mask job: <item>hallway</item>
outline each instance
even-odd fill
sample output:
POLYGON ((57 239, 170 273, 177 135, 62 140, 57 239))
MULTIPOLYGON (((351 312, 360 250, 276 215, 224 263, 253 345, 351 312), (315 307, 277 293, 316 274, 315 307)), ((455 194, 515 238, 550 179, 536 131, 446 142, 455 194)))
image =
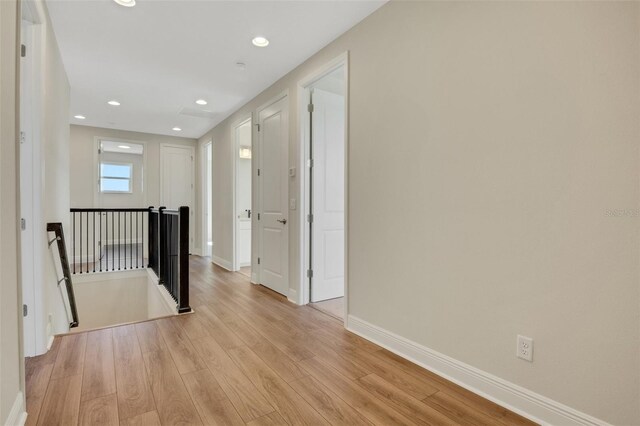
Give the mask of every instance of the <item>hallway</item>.
POLYGON ((192 304, 196 313, 55 338, 52 350, 43 356, 26 359, 28 425, 103 424, 115 425, 228 424, 239 425, 294 424, 531 424, 527 420, 461 388, 345 330, 340 322, 311 308, 292 305, 283 298, 260 286, 251 285, 245 275, 228 272, 211 264, 204 258, 193 256, 191 260, 192 304))

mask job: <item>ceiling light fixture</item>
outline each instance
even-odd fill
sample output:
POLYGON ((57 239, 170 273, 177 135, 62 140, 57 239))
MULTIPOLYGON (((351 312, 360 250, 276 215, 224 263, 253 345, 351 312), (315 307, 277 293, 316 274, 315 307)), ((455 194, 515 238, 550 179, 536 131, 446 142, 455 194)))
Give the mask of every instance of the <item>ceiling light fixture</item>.
POLYGON ((119 106, 121 105, 120 102, 119 102, 115 100, 111 100, 107 102, 109 103, 108 104, 112 106, 119 106))
POLYGON ((264 37, 260 36, 258 36, 254 38, 253 37, 252 44, 258 47, 265 47, 269 45, 269 40, 264 37))
POLYGON ((125 149, 130 149, 131 147, 127 145, 118 145, 118 148, 125 149))
POLYGON ((126 7, 131 7, 135 6, 136 2, 135 0, 114 0, 116 4, 126 7))
POLYGON ((178 132, 182 130, 181 128, 177 127, 173 127, 172 129, 173 131, 177 131, 178 132))
POLYGON ((202 99, 199 99, 195 101, 196 104, 201 105, 207 105, 208 102, 207 101, 202 99))
POLYGON ((86 118, 86 117, 82 115, 75 115, 74 118, 81 120, 87 119, 86 118))

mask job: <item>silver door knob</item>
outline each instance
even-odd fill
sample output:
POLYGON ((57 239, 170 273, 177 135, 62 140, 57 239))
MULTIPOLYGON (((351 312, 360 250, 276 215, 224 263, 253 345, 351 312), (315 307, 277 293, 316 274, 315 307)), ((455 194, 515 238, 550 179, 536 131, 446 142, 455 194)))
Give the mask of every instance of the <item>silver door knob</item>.
POLYGON ((279 219, 281 220, 276 220, 279 222, 283 224, 284 226, 287 222, 287 220, 285 219, 279 219))

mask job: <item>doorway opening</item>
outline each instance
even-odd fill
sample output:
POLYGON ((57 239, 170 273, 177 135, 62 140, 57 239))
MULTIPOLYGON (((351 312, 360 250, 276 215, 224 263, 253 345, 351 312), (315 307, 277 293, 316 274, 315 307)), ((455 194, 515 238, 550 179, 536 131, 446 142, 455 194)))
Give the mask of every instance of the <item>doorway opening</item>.
POLYGON ((249 118, 234 126, 234 140, 233 161, 235 165, 235 205, 234 244, 235 248, 233 269, 251 278, 251 269, 252 249, 251 245, 252 235, 252 120, 249 118))
POLYGON ((304 136, 303 159, 305 164, 303 181, 304 217, 303 244, 304 252, 303 267, 306 289, 303 289, 305 300, 313 307, 341 320, 345 320, 346 258, 346 146, 346 130, 347 80, 346 59, 339 58, 336 62, 301 85, 304 90, 302 115, 304 136))
POLYGON ((201 174, 203 178, 202 187, 203 210, 202 215, 202 240, 203 244, 202 251, 202 255, 211 258, 213 251, 213 240, 212 205, 213 201, 212 186, 212 141, 207 141, 202 147, 202 170, 205 171, 201 174))

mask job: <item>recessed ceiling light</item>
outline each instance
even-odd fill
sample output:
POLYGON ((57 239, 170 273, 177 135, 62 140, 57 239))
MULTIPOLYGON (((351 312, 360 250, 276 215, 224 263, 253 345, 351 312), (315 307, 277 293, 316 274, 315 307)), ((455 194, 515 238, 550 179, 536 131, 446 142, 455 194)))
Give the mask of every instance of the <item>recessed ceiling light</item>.
POLYGON ((75 115, 74 118, 81 120, 87 119, 86 118, 86 117, 82 115, 75 115))
POLYGON ((182 129, 178 127, 174 127, 173 129, 172 127, 172 130, 177 131, 178 131, 178 132, 182 130, 182 129))
POLYGON ((119 106, 121 105, 120 102, 119 102, 115 100, 110 100, 112 101, 108 101, 108 104, 112 106, 119 106))
POLYGON ((207 101, 202 99, 199 99, 195 101, 196 104, 201 105, 207 105, 208 102, 207 101))
POLYGON ((132 7, 135 6, 136 2, 135 0, 114 0, 115 2, 116 3, 122 6, 128 7, 132 7))
POLYGON ((130 149, 131 147, 127 145, 118 145, 118 148, 125 149, 130 149))
POLYGON ((269 40, 264 37, 260 36, 256 36, 258 37, 253 38, 252 42, 255 46, 260 47, 265 47, 269 45, 269 40))

